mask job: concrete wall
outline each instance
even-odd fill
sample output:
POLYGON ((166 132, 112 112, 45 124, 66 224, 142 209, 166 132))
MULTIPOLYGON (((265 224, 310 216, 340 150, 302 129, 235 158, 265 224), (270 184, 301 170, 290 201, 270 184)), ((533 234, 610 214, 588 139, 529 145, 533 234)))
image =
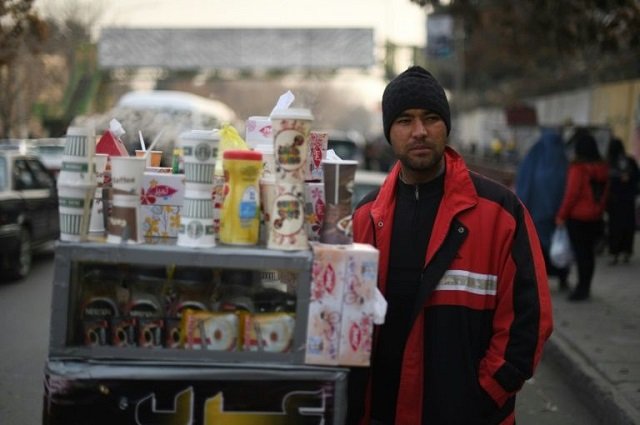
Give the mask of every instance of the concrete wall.
MULTIPOLYGON (((528 99, 526 102, 536 108, 539 126, 560 126, 568 124, 583 125, 605 125, 610 127, 613 134, 621 138, 630 153, 640 160, 640 80, 629 80, 619 82, 603 84, 592 87, 528 99)), ((476 142, 476 149, 480 152, 488 148, 491 141, 496 133, 506 140, 515 140, 520 154, 526 151, 536 133, 532 128, 509 128, 506 123, 506 114, 502 108, 488 107, 475 109, 464 113, 458 118, 454 128, 453 140, 464 149, 469 149, 471 142, 476 142)))

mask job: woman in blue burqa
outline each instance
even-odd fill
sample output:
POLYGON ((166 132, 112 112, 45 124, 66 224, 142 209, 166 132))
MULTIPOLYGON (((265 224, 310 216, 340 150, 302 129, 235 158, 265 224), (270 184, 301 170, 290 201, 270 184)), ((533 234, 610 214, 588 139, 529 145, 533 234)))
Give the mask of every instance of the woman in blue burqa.
POLYGON ((563 138, 559 130, 548 128, 542 129, 540 138, 533 145, 519 164, 516 177, 516 193, 530 212, 536 227, 542 248, 547 268, 547 274, 558 278, 559 289, 563 291, 568 289, 567 279, 569 272, 569 268, 557 268, 548 260, 552 234, 555 229, 555 216, 560 207, 564 193, 568 164, 563 138))

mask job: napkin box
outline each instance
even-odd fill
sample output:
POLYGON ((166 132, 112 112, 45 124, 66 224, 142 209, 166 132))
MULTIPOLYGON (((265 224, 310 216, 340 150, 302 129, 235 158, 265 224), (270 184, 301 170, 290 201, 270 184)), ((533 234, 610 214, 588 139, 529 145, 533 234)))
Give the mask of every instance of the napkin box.
POLYGON ((141 195, 140 219, 144 236, 147 238, 151 237, 172 238, 177 237, 180 223, 180 212, 182 208, 185 190, 185 183, 184 174, 171 174, 160 172, 145 172, 143 177, 141 195))
POLYGON ((371 245, 355 243, 346 245, 334 245, 311 242, 314 257, 313 261, 305 359, 306 364, 357 366, 369 366, 373 333, 374 305, 378 271, 379 251, 371 245))

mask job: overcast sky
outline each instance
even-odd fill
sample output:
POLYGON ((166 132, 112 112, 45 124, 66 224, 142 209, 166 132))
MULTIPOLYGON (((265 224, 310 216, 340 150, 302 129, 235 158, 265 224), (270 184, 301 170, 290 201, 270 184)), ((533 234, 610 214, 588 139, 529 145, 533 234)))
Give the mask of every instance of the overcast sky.
POLYGON ((60 4, 73 5, 75 10, 85 3, 95 9, 99 3, 103 9, 102 24, 109 26, 166 27, 368 27, 374 27, 377 42, 389 39, 399 44, 418 45, 425 45, 425 10, 407 0, 36 0, 37 6, 43 7, 48 11, 53 11, 60 4))

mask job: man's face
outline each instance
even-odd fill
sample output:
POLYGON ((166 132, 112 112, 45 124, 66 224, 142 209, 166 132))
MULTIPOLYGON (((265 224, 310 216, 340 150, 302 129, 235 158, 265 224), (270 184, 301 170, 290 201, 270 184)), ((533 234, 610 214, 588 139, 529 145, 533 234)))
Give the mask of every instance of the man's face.
POLYGON ((438 175, 443 159, 443 155, 447 141, 447 129, 445 123, 439 115, 423 109, 407 109, 393 121, 390 130, 391 145, 395 155, 402 164, 404 180, 408 183, 419 183, 429 181, 438 175))

